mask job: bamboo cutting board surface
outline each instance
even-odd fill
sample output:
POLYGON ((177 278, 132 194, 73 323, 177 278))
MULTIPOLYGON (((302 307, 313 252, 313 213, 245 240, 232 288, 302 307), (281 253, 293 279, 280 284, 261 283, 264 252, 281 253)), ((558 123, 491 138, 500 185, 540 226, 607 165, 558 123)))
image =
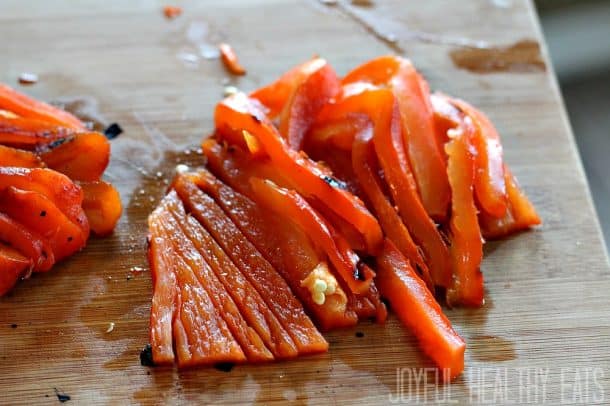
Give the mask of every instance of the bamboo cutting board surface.
POLYGON ((126 212, 112 238, 91 240, 85 250, 46 274, 33 276, 0 301, 0 404, 58 403, 57 392, 68 394, 73 404, 250 403, 384 404, 392 402, 508 403, 578 401, 589 403, 610 401, 610 274, 589 192, 532 4, 517 0, 457 2, 443 1, 413 2, 377 0, 331 6, 313 0, 252 2, 245 0, 179 2, 185 14, 171 22, 163 18, 159 1, 37 1, 3 0, 0 15, 0 80, 13 85, 21 72, 39 73, 40 83, 20 89, 43 100, 61 100, 71 108, 81 107, 102 121, 119 123, 126 132, 112 142, 113 158, 106 177, 120 188, 126 212), (447 314, 468 344, 465 373, 451 385, 436 386, 434 375, 424 370, 433 366, 417 349, 414 338, 391 317, 385 327, 366 322, 355 329, 328 334, 330 353, 286 363, 257 366, 238 366, 231 371, 152 369, 140 366, 139 353, 148 340, 148 321, 151 284, 145 256, 145 218, 162 194, 177 162, 197 164, 196 145, 213 128, 212 111, 228 83, 248 91, 272 80, 288 68, 316 54, 326 57, 341 74, 372 57, 397 51, 411 58, 434 88, 464 98, 487 112, 502 134, 506 159, 545 220, 542 228, 485 246, 486 305, 480 310, 448 309, 447 314), (520 41, 529 44, 525 63, 492 67, 492 73, 458 67, 464 46, 508 46, 520 41), (244 78, 230 78, 218 60, 208 60, 210 45, 223 40, 233 45, 249 72, 244 78))

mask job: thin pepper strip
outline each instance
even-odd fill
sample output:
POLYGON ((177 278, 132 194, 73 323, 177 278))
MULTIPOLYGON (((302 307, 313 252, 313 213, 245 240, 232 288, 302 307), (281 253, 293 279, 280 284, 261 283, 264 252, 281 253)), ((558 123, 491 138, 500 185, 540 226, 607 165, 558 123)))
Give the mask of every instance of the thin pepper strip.
POLYGON ((348 73, 342 80, 343 85, 361 82, 370 83, 377 86, 386 86, 392 90, 398 102, 403 130, 404 144, 423 205, 429 215, 437 221, 442 222, 447 218, 450 194, 442 148, 436 141, 432 107, 430 103, 428 85, 415 69, 409 60, 394 56, 384 56, 367 62, 348 73))
POLYGON ((55 124, 39 120, 21 117, 6 117, 0 113, 0 144, 28 150, 33 150, 46 145, 60 139, 73 135, 77 130, 70 128, 59 126, 55 124))
POLYGON ((0 191, 11 186, 22 190, 38 192, 52 201, 57 207, 64 214, 76 225, 80 228, 86 240, 88 238, 90 229, 85 213, 82 208, 83 194, 81 188, 64 175, 52 170, 44 168, 36 168, 0 167, 0 191))
POLYGON ((294 84, 294 88, 280 115, 279 131, 291 149, 298 151, 302 149, 306 134, 313 123, 317 115, 329 100, 339 92, 340 82, 333 68, 325 60, 316 60, 317 63, 308 64, 309 71, 305 72, 303 79, 294 84))
POLYGON ((250 97, 258 100, 265 106, 267 114, 272 120, 279 115, 285 107, 296 89, 308 76, 324 67, 328 63, 320 58, 312 58, 312 59, 294 67, 282 75, 279 79, 272 83, 256 90, 251 93, 250 97))
MULTIPOLYGON (((265 160, 252 160, 237 148, 225 148, 213 140, 209 140, 203 144, 203 151, 207 159, 207 164, 211 171, 237 191, 253 200, 254 195, 251 189, 249 179, 253 177, 258 177, 270 179, 276 182, 281 179, 271 165, 267 165, 265 160)), ((348 299, 346 312, 350 314, 350 318, 354 312, 359 319, 369 319, 374 316, 381 323, 387 315, 387 309, 379 299, 379 295, 374 288, 374 284, 371 284, 371 289, 364 295, 353 295, 346 286, 342 287, 348 299)), ((319 256, 325 258, 324 253, 320 251, 319 256)), ((303 266, 303 260, 299 260, 299 266, 303 266)), ((319 263, 319 261, 310 260, 314 262, 319 263)))
POLYGON ((178 362, 180 367, 199 365, 208 365, 220 362, 244 362, 246 358, 240 346, 234 336, 232 327, 237 327, 236 323, 229 326, 225 317, 231 322, 238 319, 229 317, 239 315, 234 308, 234 304, 223 287, 219 287, 217 280, 205 278, 213 276, 208 264, 204 262, 202 258, 194 247, 185 236, 180 225, 174 215, 180 216, 180 207, 181 203, 176 194, 173 190, 163 199, 161 206, 164 213, 159 219, 164 231, 164 237, 171 243, 172 251, 177 263, 176 272, 178 288, 181 292, 181 317, 189 343, 189 347, 191 356, 184 359, 180 359, 180 352, 178 362))
POLYGON ((372 128, 361 132, 354 139, 352 151, 353 169, 359 183, 378 218, 385 234, 396 246, 399 250, 414 266, 418 271, 419 275, 433 293, 434 291, 434 284, 427 265, 419 248, 413 240, 407 228, 383 191, 381 181, 378 176, 379 171, 377 159, 374 151, 372 128))
POLYGON ((474 198, 475 158, 472 153, 471 140, 475 130, 474 126, 469 117, 464 117, 461 125, 449 132, 450 141, 446 144, 445 149, 448 156, 447 172, 452 193, 452 209, 449 223, 451 244, 450 250, 453 264, 454 278, 452 286, 447 290, 447 301, 449 305, 459 304, 467 306, 481 306, 484 302, 484 293, 483 276, 480 269, 483 253, 483 241, 480 230, 474 198))
POLYGON ((223 285, 238 307, 243 317, 261 338, 264 344, 271 352, 275 359, 280 360, 293 358, 298 355, 298 351, 293 341, 261 296, 236 266, 213 238, 192 216, 188 215, 182 226, 186 235, 196 247, 206 262, 210 265, 216 276, 223 285))
POLYGON ((194 182, 214 199, 223 209, 232 220, 289 284, 291 289, 318 323, 323 330, 328 330, 355 325, 358 320, 354 312, 346 308, 346 297, 341 287, 337 287, 333 294, 328 296, 323 304, 318 304, 313 301, 311 292, 301 284, 323 260, 317 253, 311 242, 310 238, 289 223, 279 219, 271 212, 256 204, 251 200, 223 183, 206 170, 200 170, 193 178, 194 182))
POLYGON ((448 381, 458 376, 464 370, 464 356, 466 345, 463 339, 455 332, 446 316, 430 291, 412 268, 409 262, 391 242, 386 240, 382 253, 377 258, 377 274, 376 282, 383 297, 387 298, 398 317, 416 336, 422 349, 436 364, 441 371, 444 379, 448 381))
MULTIPOLYGON (((503 153, 498 132, 485 114, 462 100, 438 94, 433 97, 443 99, 461 113, 469 117, 475 126, 475 130, 472 139, 473 146, 477 152, 475 158, 476 167, 474 189, 479 207, 492 217, 501 218, 506 214, 507 206, 507 193, 504 172, 503 153)), ((434 105, 439 105, 438 100, 434 105)))
POLYGON ((82 230, 65 216, 50 199, 37 192, 21 190, 11 186, 0 193, 0 211, 6 214, 49 243, 56 261, 62 260, 83 248, 87 240, 87 236, 83 234, 82 230))
POLYGON ((5 214, 0 212, 0 240, 16 249, 28 258, 32 259, 32 270, 35 272, 41 272, 48 271, 55 264, 55 258, 52 250, 48 242, 43 239, 38 235, 33 234, 23 225, 17 222, 5 214))
POLYGON ((505 215, 501 218, 495 218, 483 212, 479 213, 479 219, 483 236, 488 239, 497 239, 521 231, 525 230, 542 222, 533 205, 520 188, 515 177, 512 174, 508 167, 504 165, 504 173, 508 198, 508 206, 505 215))
POLYGON ((40 157, 46 164, 50 168, 66 175, 74 180, 91 182, 99 180, 103 174, 109 163, 110 157, 110 144, 107 138, 103 134, 95 132, 87 132, 83 133, 79 133, 67 138, 58 140, 52 144, 40 151, 40 157))
POLYGON ((226 215, 213 199, 204 193, 193 183, 183 176, 179 176, 174 182, 175 188, 187 208, 193 215, 210 233, 259 293, 264 292, 264 299, 293 340, 301 355, 328 351, 328 344, 305 313, 302 306, 292 294, 287 284, 226 215))
POLYGON ((377 251, 382 240, 382 233, 378 222, 368 211, 357 197, 335 185, 331 176, 318 165, 301 154, 289 148, 279 135, 273 125, 258 106, 242 93, 238 93, 218 104, 215 113, 215 120, 217 131, 222 137, 228 139, 235 138, 235 133, 241 134, 241 130, 246 130, 256 137, 273 163, 286 179, 290 180, 290 186, 297 190, 307 199, 315 198, 348 222, 352 224, 362 236, 368 253, 373 253, 377 251))
POLYGON ((0 166, 8 166, 30 168, 37 168, 45 166, 41 159, 36 155, 31 152, 27 151, 4 146, 0 144, 0 166))
POLYGON ((356 294, 362 294, 367 292, 375 274, 367 265, 363 263, 355 252, 351 251, 345 239, 340 235, 295 191, 279 187, 270 181, 257 178, 250 179, 252 189, 256 197, 256 201, 275 212, 287 221, 292 221, 302 229, 317 244, 324 249, 335 269, 352 292, 356 294))
POLYGON ((24 256, 15 249, 0 242, 0 296, 4 295, 13 288, 17 281, 25 275, 32 266, 32 260, 24 256))
POLYGON ((43 102, 33 99, 5 85, 0 83, 0 109, 9 111, 21 117, 39 120, 65 127, 77 130, 84 130, 85 126, 78 118, 67 112, 43 102))

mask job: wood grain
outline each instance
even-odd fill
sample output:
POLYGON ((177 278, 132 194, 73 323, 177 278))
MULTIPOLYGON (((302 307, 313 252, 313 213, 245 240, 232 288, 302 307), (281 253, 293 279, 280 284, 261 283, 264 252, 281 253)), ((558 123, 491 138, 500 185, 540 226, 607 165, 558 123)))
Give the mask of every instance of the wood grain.
POLYGON ((4 0, 0 17, 2 48, 0 80, 13 85, 22 71, 38 73, 40 82, 22 90, 44 100, 85 97, 98 101, 100 114, 124 127, 125 133, 113 141, 113 158, 106 177, 119 186, 127 210, 112 238, 91 240, 86 250, 44 275, 37 275, 0 300, 0 404, 57 403, 54 387, 70 395, 74 404, 285 403, 384 404, 394 400, 405 402, 508 403, 576 401, 610 402, 610 274, 591 200, 555 79, 546 55, 546 71, 476 74, 454 67, 449 56, 456 38, 505 47, 525 38, 540 42, 545 50, 532 4, 524 1, 414 2, 374 0, 372 7, 326 6, 316 1, 182 1, 184 15, 169 22, 162 17, 160 1, 37 1, 4 0), (248 91, 269 81, 293 65, 317 53, 328 58, 340 74, 374 56, 392 52, 385 43, 365 29, 357 20, 368 21, 383 35, 395 35, 401 49, 429 79, 432 87, 463 98, 485 110, 501 132, 508 162, 546 222, 541 228, 497 243, 487 244, 483 269, 486 280, 487 305, 480 310, 448 310, 448 315, 468 343, 466 372, 451 385, 438 388, 432 375, 415 376, 419 369, 433 366, 417 350, 413 337, 392 317, 384 327, 366 323, 355 329, 328 334, 331 353, 294 362, 260 366, 240 366, 228 373, 210 369, 177 372, 171 369, 149 369, 139 365, 139 350, 146 344, 151 287, 149 272, 131 272, 132 267, 145 267, 145 220, 178 162, 198 163, 196 153, 184 153, 212 130, 213 106, 222 97, 224 82, 248 91), (232 43, 249 72, 244 78, 230 78, 218 60, 183 60, 201 45, 221 41, 232 43), (105 333, 110 322, 115 323, 113 332, 105 333), (586 383, 583 371, 593 370, 586 383), (573 388, 581 384, 580 399, 573 388))

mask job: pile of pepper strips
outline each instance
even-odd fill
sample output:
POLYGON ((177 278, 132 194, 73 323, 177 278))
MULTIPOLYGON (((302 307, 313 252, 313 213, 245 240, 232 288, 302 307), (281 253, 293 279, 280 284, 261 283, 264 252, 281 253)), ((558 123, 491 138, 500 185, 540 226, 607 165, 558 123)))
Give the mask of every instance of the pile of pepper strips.
POLYGON ((109 162, 110 146, 106 137, 102 134, 88 130, 83 122, 67 112, 42 102, 30 98, 0 83, 0 296, 9 291, 19 279, 28 278, 32 272, 48 272, 55 263, 70 256, 84 247, 92 231, 100 236, 111 233, 122 212, 119 194, 113 186, 100 179, 109 162))
POLYGON ((407 59, 386 55, 361 65, 340 79, 326 60, 316 58, 294 68, 273 83, 248 95, 240 92, 221 101, 215 109, 215 135, 202 143, 208 167, 193 171, 179 171, 163 201, 149 217, 149 255, 154 286, 151 315, 151 348, 155 364, 178 362, 179 367, 230 362, 282 360, 327 350, 328 345, 316 327, 325 330, 353 326, 360 320, 373 317, 382 323, 386 317, 385 299, 403 323, 413 331, 425 353, 442 369, 449 380, 463 371, 465 343, 452 328, 435 297, 451 306, 481 306, 484 301, 483 277, 480 268, 484 238, 499 238, 540 223, 539 217, 503 161, 499 135, 485 115, 462 100, 429 91, 427 83, 407 59))

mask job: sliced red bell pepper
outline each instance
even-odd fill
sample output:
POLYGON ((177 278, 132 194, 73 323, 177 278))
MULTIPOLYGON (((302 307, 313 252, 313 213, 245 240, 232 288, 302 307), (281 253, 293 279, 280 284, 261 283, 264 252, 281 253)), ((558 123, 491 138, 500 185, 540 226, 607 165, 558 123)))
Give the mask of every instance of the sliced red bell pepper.
POLYGON ((475 160, 470 141, 476 130, 471 120, 466 116, 460 126, 449 133, 450 140, 445 147, 448 158, 447 172, 452 193, 452 207, 449 225, 451 244, 450 250, 452 258, 454 277, 453 283, 447 291, 447 301, 449 305, 458 304, 469 306, 481 306, 484 302, 484 293, 483 276, 480 270, 483 252, 483 241, 478 222, 474 196, 475 160))
MULTIPOLYGON (((238 149, 232 148, 225 148, 211 139, 210 142, 205 143, 203 149, 207 159, 207 164, 210 169, 225 182, 240 193, 253 199, 254 195, 250 186, 250 178, 255 177, 265 177, 277 182, 277 172, 271 170, 260 160, 252 160, 244 153, 238 149)), ((368 319, 375 316, 380 322, 384 320, 386 311, 385 306, 379 299, 372 283, 370 290, 363 295, 355 295, 345 288, 345 293, 348 299, 346 312, 350 315, 356 314, 359 319, 368 319)), ((294 228, 290 222, 281 221, 282 227, 294 228)), ((318 258, 327 258, 323 252, 318 252, 318 258)), ((302 267, 304 259, 296 259, 302 267)), ((286 243, 291 239, 287 238, 280 245, 286 243)), ((311 260, 311 263, 321 263, 317 260, 311 260)), ((325 316, 330 317, 331 312, 325 316)))
POLYGON ((37 192, 21 190, 11 186, 0 193, 0 212, 4 213, 27 228, 33 233, 39 235, 49 243, 56 261, 63 259, 82 249, 86 245, 87 237, 79 227, 67 218, 50 199, 37 192))
POLYGON ((391 242, 386 240, 382 253, 377 258, 377 275, 376 282, 383 297, 387 298, 398 317, 416 336, 422 349, 436 364, 441 371, 444 379, 450 380, 460 375, 464 368, 464 356, 466 345, 463 339, 455 332, 446 316, 432 294, 411 266, 409 262, 391 242))
POLYGON ((84 133, 79 133, 67 138, 58 140, 44 149, 40 155, 42 159, 48 167, 66 175, 74 180, 94 182, 100 179, 109 163, 110 155, 110 144, 107 139, 103 134, 95 132, 88 132, 84 133))
POLYGON ((70 136, 77 130, 70 128, 59 126, 56 124, 29 118, 19 117, 6 117, 0 113, 0 144, 11 146, 28 150, 33 150, 37 148, 48 144, 56 140, 70 136))
POLYGON ((13 248, 2 243, 0 243, 0 297, 7 293, 13 288, 17 281, 25 275, 32 266, 32 260, 24 256, 13 248))
POLYGON ((80 120, 71 114, 65 111, 40 101, 31 98, 3 84, 0 84, 0 109, 9 111, 19 116, 26 118, 31 118, 55 124, 61 126, 78 130, 84 130, 85 126, 80 120))
POLYGON ((354 94, 339 101, 335 106, 336 111, 359 111, 365 113, 370 117, 373 128, 373 144, 390 191, 403 222, 411 233, 412 237, 422 248, 435 284, 447 287, 451 282, 451 264, 448 250, 434 223, 428 215, 417 192, 417 187, 411 173, 404 149, 397 103, 392 92, 386 89, 376 89, 354 94))
POLYGON ((244 318, 262 340, 265 345, 276 359, 281 360, 293 358, 298 355, 298 351, 293 341, 259 293, 240 271, 209 233, 190 215, 182 225, 186 235, 197 248, 200 254, 211 267, 217 277, 231 296, 244 318))
POLYGON ((313 73, 323 68, 328 63, 320 58, 314 58, 304 63, 294 67, 282 75, 279 79, 272 83, 256 90, 250 94, 250 97, 258 100, 265 106, 268 115, 272 120, 279 115, 284 109, 297 87, 309 76, 313 73))
POLYGON ((32 233, 23 225, 10 218, 5 213, 0 213, 0 241, 8 244, 19 251, 28 258, 32 259, 33 271, 38 272, 49 271, 55 262, 55 258, 52 249, 47 241, 43 239, 39 236, 32 233))
POLYGON ((398 102, 402 121, 404 142, 415 180, 424 206, 428 214, 437 221, 442 222, 447 218, 450 195, 450 191, 446 175, 446 168, 441 147, 436 140, 432 107, 430 103, 428 85, 414 68, 410 61, 396 56, 384 56, 370 61, 358 67, 343 78, 342 84, 353 84, 357 82, 363 82, 391 88, 398 102))
POLYGON ((488 239, 495 239, 507 236, 513 233, 525 230, 542 222, 533 205, 519 187, 516 179, 505 164, 504 173, 508 198, 508 206, 504 217, 500 218, 493 217, 483 212, 479 213, 479 219, 483 236, 488 239))
POLYGON ((346 296, 341 287, 337 286, 332 295, 327 295, 326 300, 321 304, 314 302, 311 291, 302 284, 320 264, 325 260, 324 256, 319 255, 308 236, 286 221, 281 220, 272 212, 256 204, 246 196, 239 193, 216 178, 208 171, 202 170, 193 175, 193 181, 216 201, 240 229, 289 284, 291 289, 323 330, 328 330, 356 325, 357 319, 355 312, 346 308, 346 296))
POLYGON ((99 236, 104 236, 112 233, 122 213, 122 205, 119 193, 114 186, 109 183, 102 181, 95 181, 93 182, 79 182, 79 185, 83 191, 84 196, 82 207, 87 217, 91 230, 99 236))
POLYGON ((494 217, 501 218, 506 214, 507 204, 507 193, 504 173, 503 154, 499 136, 491 121, 480 111, 462 100, 449 98, 445 96, 441 96, 466 115, 470 117, 475 126, 475 132, 472 138, 472 143, 477 153, 475 157, 476 167, 474 189, 477 201, 482 210, 494 217))
POLYGON ((175 191, 171 191, 162 201, 161 206, 166 213, 160 220, 164 228, 166 238, 171 242, 174 255, 183 263, 178 274, 178 287, 183 283, 183 287, 196 303, 188 303, 185 295, 181 294, 182 304, 194 307, 198 312, 189 324, 194 331, 186 330, 193 343, 192 347, 199 347, 200 357, 192 359, 191 364, 209 364, 217 362, 240 362, 246 359, 243 349, 247 351, 248 359, 254 361, 273 360, 272 355, 261 342, 260 337, 249 328, 232 299, 215 275, 210 266, 203 258, 194 245, 185 234, 182 226, 186 221, 186 213, 175 191), (260 347, 256 348, 249 337, 252 332, 260 347))
POLYGON ((351 151, 354 139, 356 135, 371 125, 368 115, 355 112, 346 112, 338 116, 334 110, 334 103, 331 103, 319 114, 307 135, 305 151, 309 153, 309 149, 322 149, 326 148, 330 145, 341 150, 347 151, 351 151))
POLYGON ((39 157, 31 152, 27 151, 4 146, 0 144, 0 166, 9 166, 29 168, 35 168, 44 167, 44 163, 40 159, 39 157))
POLYGON ((64 214, 76 225, 81 229, 86 240, 89 235, 89 225, 85 214, 81 206, 83 199, 83 193, 80 187, 73 183, 69 178, 64 175, 52 170, 44 168, 32 168, 0 167, 0 191, 10 186, 23 190, 37 192, 46 197, 56 205, 59 210, 64 214))
POLYGON ((290 186, 294 188, 307 199, 316 199, 347 221, 362 235, 368 252, 373 253, 377 251, 382 239, 381 229, 377 221, 368 211, 357 197, 342 189, 340 184, 325 170, 302 154, 296 152, 287 147, 272 124, 261 109, 241 92, 218 104, 215 113, 215 120, 217 131, 223 138, 231 139, 245 130, 252 134, 256 137, 277 170, 285 178, 290 181, 290 186))
POLYGON ((352 150, 353 169, 360 185, 378 218, 386 237, 390 239, 417 270, 419 275, 433 293, 434 285, 430 272, 419 247, 414 243, 408 230, 396 210, 385 195, 378 175, 379 169, 372 138, 373 138, 372 129, 361 132, 355 137, 352 150))
POLYGON ((340 235, 295 191, 279 187, 270 181, 257 178, 250 179, 252 189, 256 197, 256 201, 274 211, 286 221, 292 221, 316 243, 324 250, 335 269, 352 292, 356 294, 363 294, 368 290, 375 274, 367 265, 362 262, 356 253, 352 251, 344 238, 340 235))
POLYGON ((314 121, 316 116, 329 100, 337 94, 340 87, 339 80, 333 68, 323 59, 320 63, 306 64, 307 69, 303 72, 304 76, 299 82, 296 82, 293 90, 290 94, 289 98, 282 111, 280 117, 279 131, 286 141, 289 147, 297 151, 302 150, 305 136, 314 121))
POLYGON ((287 284, 277 272, 262 256, 215 202, 184 176, 178 176, 173 185, 189 211, 210 233, 250 282, 263 297, 294 342, 301 354, 317 353, 327 351, 328 344, 305 313, 303 307, 292 294, 287 284))

